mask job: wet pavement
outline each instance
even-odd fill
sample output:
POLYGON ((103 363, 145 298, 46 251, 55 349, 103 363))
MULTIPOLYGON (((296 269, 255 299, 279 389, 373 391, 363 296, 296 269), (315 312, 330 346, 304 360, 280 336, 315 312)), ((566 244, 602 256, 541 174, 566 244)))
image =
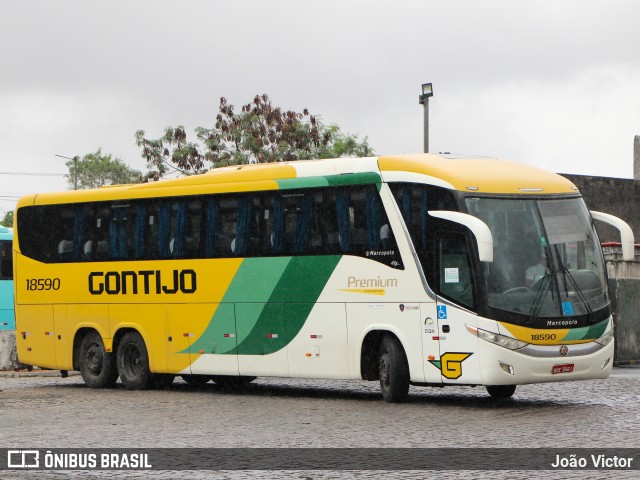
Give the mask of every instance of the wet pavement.
MULTIPOLYGON (((78 374, 62 380, 55 372, 0 372, 0 445, 5 448, 243 448, 322 447, 487 448, 638 448, 640 444, 640 368, 616 368, 610 379, 519 386, 512 400, 496 401, 489 397, 484 388, 457 387, 437 388, 412 387, 408 401, 402 404, 383 403, 377 382, 281 379, 260 378, 243 391, 224 390, 212 383, 202 388, 193 388, 178 378, 169 389, 152 391, 126 391, 119 385, 113 390, 93 390, 86 387, 78 374)), ((186 472, 38 472, 38 478, 217 478, 332 478, 347 476, 353 478, 433 478, 435 472, 318 471, 186 472)), ((637 472, 569 471, 541 471, 534 476, 543 478, 637 478, 637 472)), ((467 472, 438 473, 438 478, 529 478, 533 472, 467 472)), ((3 472, 2 478, 28 478, 28 474, 20 472, 3 472)))

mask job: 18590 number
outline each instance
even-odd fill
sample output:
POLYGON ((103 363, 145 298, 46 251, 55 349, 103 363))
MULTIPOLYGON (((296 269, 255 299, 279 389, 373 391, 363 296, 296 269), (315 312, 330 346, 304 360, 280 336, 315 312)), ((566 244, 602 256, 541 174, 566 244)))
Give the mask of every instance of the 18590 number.
POLYGON ((37 279, 26 279, 26 285, 28 291, 38 291, 59 290, 60 286, 60 278, 39 278, 37 279))
POLYGON ((534 341, 556 340, 556 334, 532 334, 531 336, 531 340, 534 341))

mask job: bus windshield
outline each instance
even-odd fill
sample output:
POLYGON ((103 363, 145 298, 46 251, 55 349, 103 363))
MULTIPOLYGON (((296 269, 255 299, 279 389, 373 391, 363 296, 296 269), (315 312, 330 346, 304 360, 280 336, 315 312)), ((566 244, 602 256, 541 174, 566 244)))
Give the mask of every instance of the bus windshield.
POLYGON ((587 315, 602 309, 609 304, 603 260, 597 235, 592 225, 588 211, 582 199, 576 197, 563 199, 493 198, 474 197, 465 199, 469 213, 483 220, 491 229, 494 240, 494 262, 484 264, 482 278, 484 282, 488 307, 498 310, 526 316, 530 324, 539 325, 542 318, 546 325, 552 317, 570 326, 571 317, 587 315))

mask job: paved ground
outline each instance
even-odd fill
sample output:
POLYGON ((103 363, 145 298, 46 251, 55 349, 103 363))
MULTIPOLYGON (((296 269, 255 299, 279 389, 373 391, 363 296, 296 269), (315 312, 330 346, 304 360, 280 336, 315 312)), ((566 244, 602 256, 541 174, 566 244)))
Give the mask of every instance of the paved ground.
MULTIPOLYGON (((412 387, 409 401, 403 404, 388 404, 382 401, 377 382, 259 379, 242 392, 224 391, 212 383, 198 390, 177 379, 170 389, 158 391, 93 390, 86 387, 77 374, 65 379, 54 376, 56 372, 22 373, 0 373, 0 447, 10 448, 271 447, 547 447, 638 448, 640 444, 640 368, 617 368, 608 380, 519 386, 512 401, 495 402, 482 388, 455 387, 440 389, 412 387)), ((223 475, 205 472, 152 472, 153 478, 273 478, 276 472, 229 472, 223 475)), ((123 473, 38 472, 39 478, 119 478, 123 473)), ((537 478, 604 478, 607 472, 539 472, 537 478)), ((332 478, 344 476, 345 472, 281 472, 276 476, 290 478, 332 478)), ((406 476, 399 472, 348 472, 352 478, 400 478, 406 476)), ((491 478, 529 478, 525 472, 501 472, 491 478)), ((635 478, 634 472, 613 472, 610 478, 635 478)), ((433 478, 433 472, 411 472, 415 478, 433 478)), ((467 472, 467 478, 483 478, 489 472, 467 472)), ((465 477, 463 471, 445 478, 465 477)), ((26 478, 26 474, 14 473, 12 478, 26 478)), ((142 479, 150 474, 137 473, 142 479)))

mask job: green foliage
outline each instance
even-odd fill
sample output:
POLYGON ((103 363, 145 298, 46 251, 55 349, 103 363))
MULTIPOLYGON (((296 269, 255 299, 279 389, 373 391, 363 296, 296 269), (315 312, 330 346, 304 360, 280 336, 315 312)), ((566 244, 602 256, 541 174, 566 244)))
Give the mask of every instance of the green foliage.
POLYGON ((7 211, 4 216, 0 224, 1 225, 5 227, 9 227, 9 228, 13 227, 14 217, 14 212, 12 211, 7 211))
POLYGON ((136 143, 142 150, 142 156, 147 162, 147 179, 157 180, 168 173, 177 172, 185 175, 202 173, 214 167, 254 163, 282 162, 283 161, 354 156, 369 156, 374 153, 366 138, 360 142, 357 136, 342 133, 336 124, 326 126, 315 116, 311 115, 305 108, 303 112, 285 111, 272 105, 268 95, 257 95, 251 103, 244 105, 239 113, 222 96, 214 127, 209 128, 199 127, 195 129, 197 142, 189 142, 183 126, 168 127, 160 139, 147 139, 143 130, 136 131, 136 143))
POLYGON ((69 170, 69 175, 66 175, 67 181, 71 189, 85 189, 96 188, 107 185, 125 184, 132 183, 140 183, 142 178, 141 172, 130 168, 118 158, 113 158, 111 154, 103 155, 100 148, 96 152, 87 154, 82 157, 77 156, 67 162, 66 165, 69 170))

